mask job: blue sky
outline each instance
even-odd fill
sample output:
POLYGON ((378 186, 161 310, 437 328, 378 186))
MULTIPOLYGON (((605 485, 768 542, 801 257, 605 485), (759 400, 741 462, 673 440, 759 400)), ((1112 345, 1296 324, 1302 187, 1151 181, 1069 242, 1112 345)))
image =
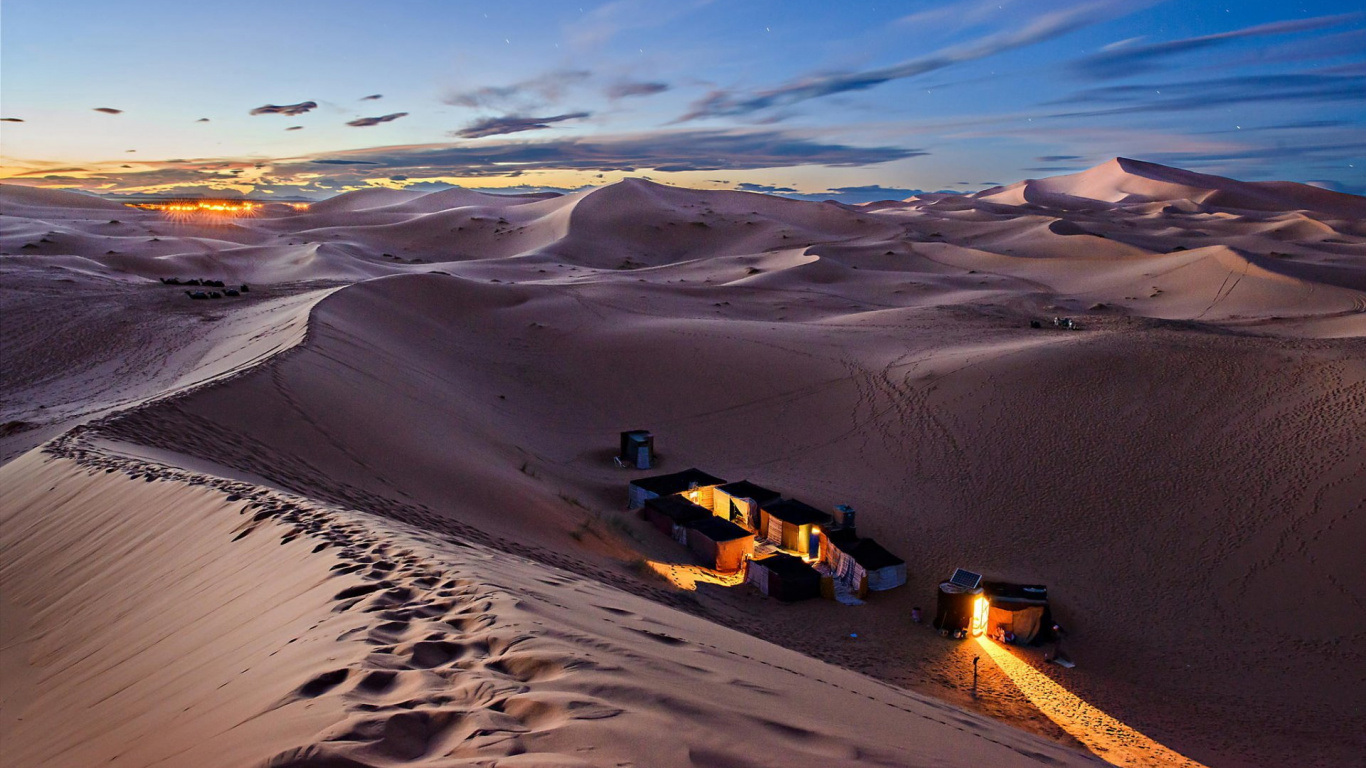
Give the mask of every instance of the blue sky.
POLYGON ((111 192, 181 193, 209 191, 318 197, 366 185, 574 188, 637 175, 690 186, 762 189, 856 200, 903 196, 912 189, 963 189, 1079 170, 1119 154, 1240 178, 1308 181, 1359 193, 1366 189, 1366 18, 1357 4, 1342 2, 1144 2, 1140 0, 832 3, 704 0, 468 3, 451 0, 241 0, 233 3, 6 0, 0 25, 0 174, 12 181, 111 192))

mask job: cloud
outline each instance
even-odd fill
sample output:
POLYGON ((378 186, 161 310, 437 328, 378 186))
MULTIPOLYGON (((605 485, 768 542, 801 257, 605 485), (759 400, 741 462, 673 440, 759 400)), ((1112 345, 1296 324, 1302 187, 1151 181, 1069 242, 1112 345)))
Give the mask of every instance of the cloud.
POLYGON ((199 118, 199 119, 195 121, 197 123, 210 122, 210 118, 199 118))
POLYGON ((469 91, 449 93, 442 101, 447 104, 464 107, 516 111, 535 108, 559 102, 567 89, 591 78, 591 72, 584 70, 558 70, 505 86, 485 86, 469 91))
POLYGON ((250 115, 273 114, 281 114, 291 116, 297 116, 308 112, 318 107, 315 101, 305 101, 297 104, 289 105, 278 105, 268 104, 251 110, 250 115))
POLYGON ((673 130, 532 142, 509 141, 472 144, 441 144, 421 146, 365 149, 348 152, 344 157, 378 162, 386 173, 397 172, 412 176, 505 176, 513 170, 633 171, 650 168, 661 172, 695 170, 707 171, 816 165, 836 167, 864 166, 925 155, 925 151, 898 147, 863 147, 821 142, 807 136, 779 130, 741 131, 703 130, 673 130))
POLYGON ((745 182, 738 184, 735 188, 740 191, 769 194, 776 193, 794 193, 798 191, 795 188, 769 185, 745 182))
POLYGON ((365 101, 366 100, 379 100, 384 96, 381 94, 372 94, 363 97, 359 100, 365 101))
POLYGON ((1059 103, 1112 104, 1116 106, 1090 110, 1051 114, 1049 118, 1070 118, 1142 113, 1155 113, 1202 110, 1238 104, 1266 102, 1279 104, 1349 102, 1359 101, 1366 90, 1366 75, 1336 75, 1294 73, 1277 75, 1255 75, 1166 83, 1152 83, 1110 86, 1085 90, 1059 103))
POLYGON ((479 120, 460 130, 452 133, 459 138, 475 138, 537 130, 548 129, 554 123, 585 118, 592 114, 587 112, 576 112, 544 117, 526 117, 513 115, 479 120))
POLYGON ((901 200, 925 193, 920 189, 895 188, 878 185, 867 185, 832 188, 822 192, 810 193, 799 193, 786 188, 761 189, 764 185, 742 185, 738 187, 745 191, 776 193, 783 197, 811 201, 823 201, 832 200, 851 205, 888 200, 901 200), (744 189, 748 186, 756 189, 744 189))
POLYGON ((607 87, 605 92, 609 99, 616 100, 627 98, 649 96, 669 90, 671 87, 668 83, 648 81, 620 81, 607 87))
POLYGON ((76 184, 109 192, 212 190, 253 187, 258 192, 322 195, 370 185, 374 181, 400 175, 419 182, 446 179, 506 178, 518 173, 566 171, 583 173, 696 171, 713 172, 806 166, 855 167, 872 165, 925 155, 921 150, 890 146, 855 146, 825 141, 804 133, 779 130, 729 130, 699 129, 657 131, 538 141, 497 140, 369 148, 275 161, 237 160, 204 160, 173 164, 148 163, 135 172, 106 171, 87 179, 68 179, 60 185, 76 184), (240 178, 225 175, 237 167, 245 171, 240 178))
POLYGON ((124 110, 106 107, 100 107, 98 108, 94 108, 93 111, 112 115, 121 114, 124 110))
POLYGON ((347 122, 346 125, 356 127, 366 127, 388 122, 407 116, 409 113, 403 112, 399 112, 377 117, 371 117, 361 118, 347 122))
POLYGON ((1084 76, 1096 79, 1115 79, 1158 70, 1163 60, 1182 54, 1206 50, 1236 40, 1256 37, 1289 34, 1316 30, 1334 26, 1359 18, 1361 14, 1338 15, 1274 22, 1231 31, 1146 45, 1126 45, 1103 51, 1079 60, 1072 65, 1073 69, 1084 76))
POLYGON ((1053 163, 1069 161, 1079 161, 1085 159, 1081 156, 1075 155, 1047 155, 1034 158, 1037 162, 1046 163, 1053 163))
POLYGON ((815 74, 787 82, 773 88, 746 93, 715 90, 692 104, 690 110, 675 121, 680 123, 702 118, 743 116, 756 112, 789 106, 809 100, 836 94, 869 89, 891 81, 908 78, 1050 40, 1115 15, 1112 9, 1123 4, 1108 0, 1104 2, 1094 2, 1041 15, 1015 29, 983 36, 971 42, 941 50, 927 56, 908 60, 889 67, 862 71, 815 74))
POLYGON ((6 117, 4 118, 0 118, 0 122, 13 122, 20 123, 25 122, 22 118, 6 117))
POLYGON ((284 129, 286 131, 292 131, 303 130, 305 126, 291 126, 284 129))

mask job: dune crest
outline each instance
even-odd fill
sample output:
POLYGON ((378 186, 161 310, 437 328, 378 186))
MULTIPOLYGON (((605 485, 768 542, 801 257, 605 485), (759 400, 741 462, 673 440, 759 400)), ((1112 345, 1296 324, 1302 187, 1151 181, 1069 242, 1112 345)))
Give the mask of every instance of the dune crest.
MULTIPOLYGON (((1352 698, 1363 651, 1347 641, 1366 620, 1356 571, 1366 505, 1366 236, 1358 198, 1287 183, 1245 183, 1120 158, 1088 171, 964 195, 935 194, 860 207, 630 181, 560 196, 362 189, 301 210, 268 204, 249 217, 172 219, 68 192, 0 187, 0 297, 7 311, 0 341, 0 533, 4 623, 1 737, 26 764, 369 766, 480 764, 669 766, 1095 764, 1029 697, 1078 702, 1186 759, 1210 766, 1341 765, 1358 752, 1348 719, 1321 717, 1352 698), (781 606, 751 590, 659 578, 693 566, 686 552, 623 508, 629 472, 611 464, 618 430, 645 427, 657 434, 661 472, 689 466, 775 488, 820 508, 854 505, 861 531, 908 561, 909 584, 854 609, 823 601, 781 606), (971 687, 974 651, 906 618, 934 602, 934 584, 961 565, 997 579, 1047 584, 1079 665, 1065 671, 1013 646, 971 687), (999 670, 1017 665, 1028 691, 999 670)), ((1143 765, 1142 740, 1107 758, 1143 765)))

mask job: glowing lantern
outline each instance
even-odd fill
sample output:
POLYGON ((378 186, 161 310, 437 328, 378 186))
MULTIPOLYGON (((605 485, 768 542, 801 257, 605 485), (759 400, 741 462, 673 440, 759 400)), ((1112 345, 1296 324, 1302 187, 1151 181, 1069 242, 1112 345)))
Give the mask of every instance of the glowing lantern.
POLYGON ((978 595, 974 600, 972 618, 969 629, 970 634, 975 637, 979 637, 983 635, 986 629, 988 619, 989 607, 989 602, 985 595, 978 595))

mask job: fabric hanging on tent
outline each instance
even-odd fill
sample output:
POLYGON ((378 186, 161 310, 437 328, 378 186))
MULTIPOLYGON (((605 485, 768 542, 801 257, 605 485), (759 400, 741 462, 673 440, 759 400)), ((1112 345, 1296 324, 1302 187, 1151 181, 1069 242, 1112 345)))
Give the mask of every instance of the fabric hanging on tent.
POLYGON ((768 595, 768 572, 766 568, 756 565, 750 560, 747 567, 746 581, 755 585, 761 593, 768 595))
POLYGON ((834 575, 836 579, 855 588, 859 579, 858 566, 853 557, 837 547, 832 546, 833 556, 834 575))
POLYGON ((732 499, 732 504, 736 512, 732 521, 752 529, 757 529, 758 523, 758 506, 754 499, 747 498, 732 499))
POLYGON ((768 527, 766 533, 766 539, 772 543, 782 547, 783 521, 772 515, 768 517, 768 527))

